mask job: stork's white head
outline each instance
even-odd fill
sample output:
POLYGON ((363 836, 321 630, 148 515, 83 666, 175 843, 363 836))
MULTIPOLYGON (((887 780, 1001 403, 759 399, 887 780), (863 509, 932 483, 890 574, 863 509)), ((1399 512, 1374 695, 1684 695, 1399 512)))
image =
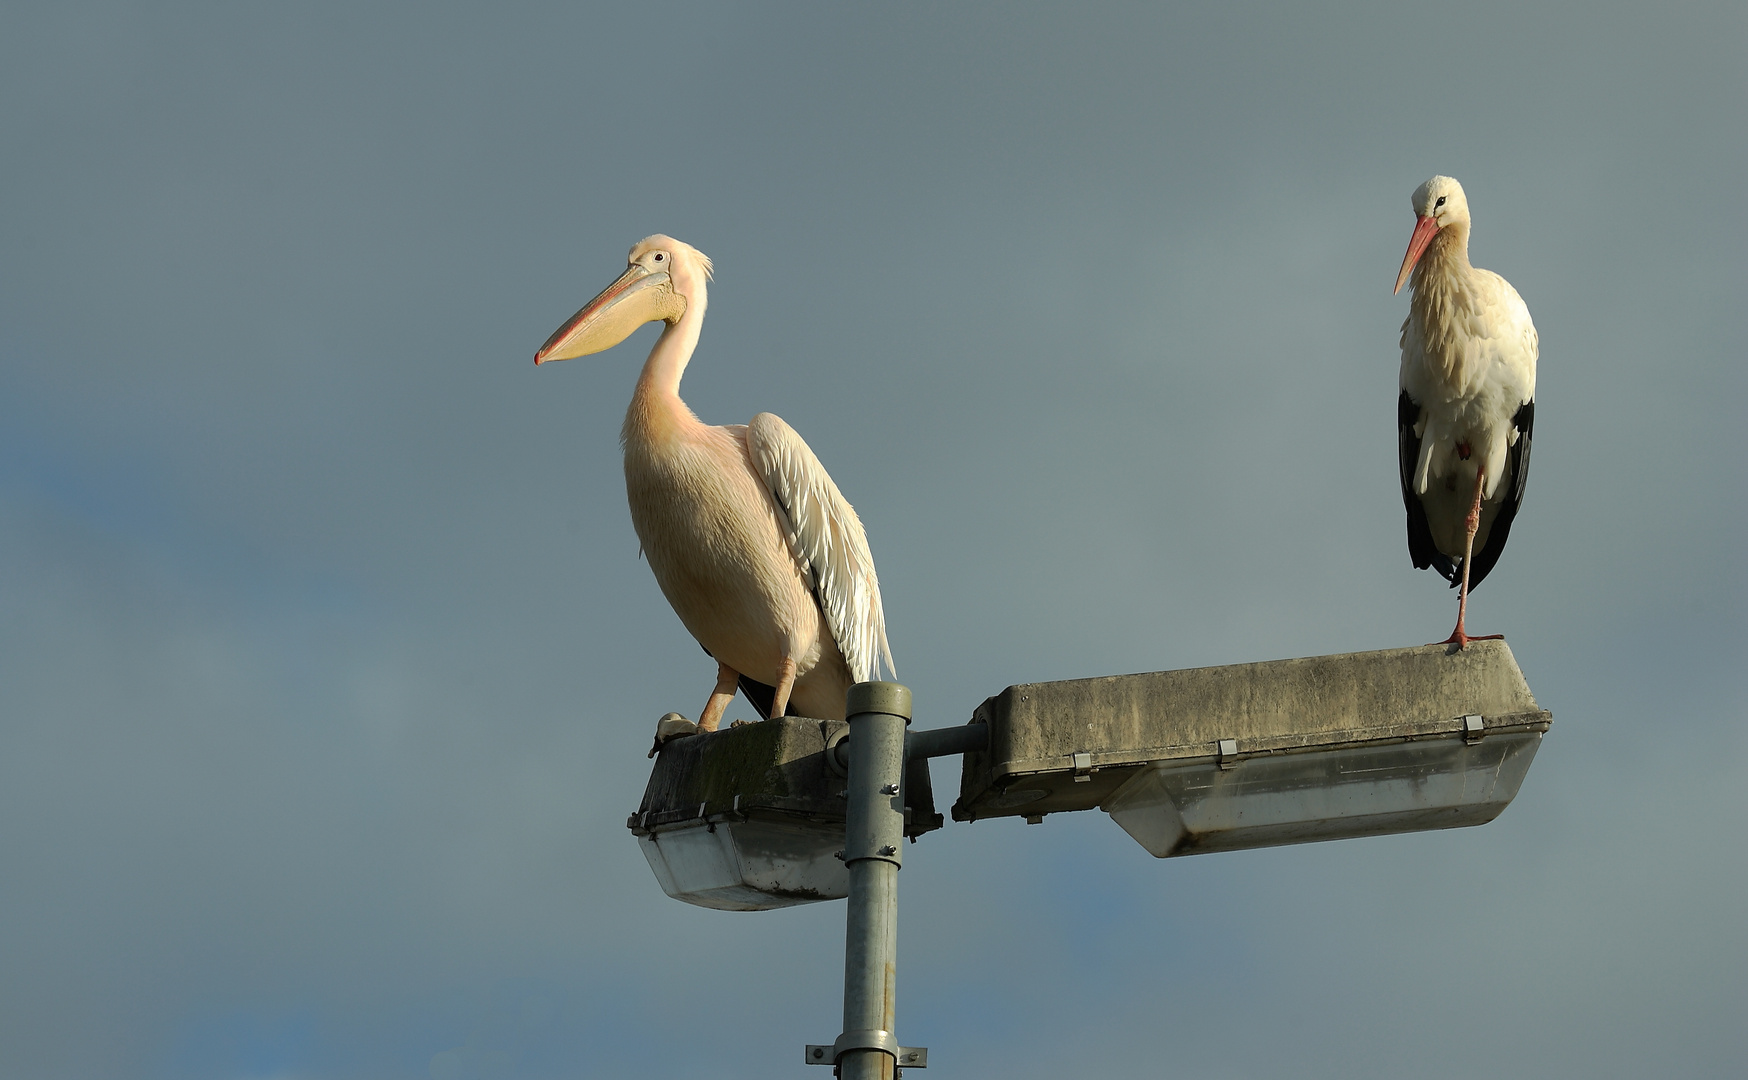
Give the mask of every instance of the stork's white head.
POLYGON ((1455 225, 1468 226, 1470 219, 1465 193, 1460 183, 1453 178, 1440 175, 1431 178, 1415 189, 1410 201, 1418 220, 1393 291, 1397 293, 1408 279, 1421 256, 1441 229, 1455 225))
POLYGON ((634 244, 629 254, 627 271, 556 330, 535 355, 535 363, 574 358, 611 349, 645 323, 660 320, 675 324, 689 312, 700 318, 707 304, 707 283, 713 273, 712 261, 696 248, 659 233, 634 244))

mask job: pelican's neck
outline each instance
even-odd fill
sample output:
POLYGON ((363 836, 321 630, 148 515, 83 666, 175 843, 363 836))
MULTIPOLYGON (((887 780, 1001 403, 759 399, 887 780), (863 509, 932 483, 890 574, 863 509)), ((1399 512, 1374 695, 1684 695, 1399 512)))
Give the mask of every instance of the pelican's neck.
POLYGON ((642 369, 622 431, 622 442, 628 446, 636 442, 645 442, 676 434, 685 427, 699 425, 700 421, 683 402, 678 393, 681 379, 699 340, 706 305, 703 295, 698 295, 678 320, 665 326, 642 369))

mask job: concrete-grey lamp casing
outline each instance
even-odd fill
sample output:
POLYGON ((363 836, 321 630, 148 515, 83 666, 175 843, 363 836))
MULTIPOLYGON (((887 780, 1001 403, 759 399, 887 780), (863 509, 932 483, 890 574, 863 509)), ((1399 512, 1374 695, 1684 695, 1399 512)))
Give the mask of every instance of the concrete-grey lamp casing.
MULTIPOLYGON (((1506 643, 1483 640, 1458 651, 1436 646, 1013 686, 979 705, 970 724, 983 726, 981 749, 965 752, 955 820, 1017 817, 1036 823, 1053 813, 1102 808, 1149 852, 1160 857, 1481 824, 1496 818, 1515 796, 1552 717, 1537 705, 1506 643)), ((789 717, 677 740, 663 750, 639 810, 628 822, 667 895, 707 907, 756 910, 843 897, 849 885, 842 859, 845 817, 842 722, 789 717)), ((939 826, 924 761, 904 769, 905 830, 912 838, 939 826)))

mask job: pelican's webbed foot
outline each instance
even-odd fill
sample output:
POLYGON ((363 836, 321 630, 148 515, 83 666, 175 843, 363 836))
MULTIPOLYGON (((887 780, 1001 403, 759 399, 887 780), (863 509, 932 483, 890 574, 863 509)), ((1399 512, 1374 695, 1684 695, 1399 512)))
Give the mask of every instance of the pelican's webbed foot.
POLYGON ((654 759, 667 743, 676 739, 694 735, 699 732, 699 726, 677 713, 671 712, 664 715, 658 722, 653 746, 647 756, 654 759))

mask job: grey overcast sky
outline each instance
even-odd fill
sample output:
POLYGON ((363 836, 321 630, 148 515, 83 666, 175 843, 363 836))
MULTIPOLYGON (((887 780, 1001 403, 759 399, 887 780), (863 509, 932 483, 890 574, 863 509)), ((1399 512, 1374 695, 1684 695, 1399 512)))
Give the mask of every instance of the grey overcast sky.
POLYGON ((653 328, 604 355, 535 370, 530 354, 651 232, 669 232, 715 257, 711 312, 683 394, 712 423, 777 411, 807 438, 868 524, 899 668, 926 726, 954 723, 1009 683, 1421 644, 1449 631, 1454 595, 1409 563, 1394 472, 1397 336, 1407 299, 1389 292, 1413 224, 1408 194, 1434 172, 1463 180, 1475 215, 1472 255, 1524 295, 1542 336, 1536 465, 1510 549, 1473 602, 1471 629, 1505 633, 1554 726, 1516 804, 1485 828, 1156 862, 1100 814, 951 826, 913 848, 902 878, 899 1028, 944 1077, 1729 1077, 1748 1061, 1748 740, 1745 729, 1743 182, 1748 181, 1748 7, 1714 4, 140 4, 70 1, 0 7, 0 1075, 185 1080, 808 1077, 800 1047, 838 1032, 843 905, 734 915, 664 898, 623 822, 640 798, 654 719, 700 707, 714 673, 640 564, 624 501, 617 428, 653 328))

